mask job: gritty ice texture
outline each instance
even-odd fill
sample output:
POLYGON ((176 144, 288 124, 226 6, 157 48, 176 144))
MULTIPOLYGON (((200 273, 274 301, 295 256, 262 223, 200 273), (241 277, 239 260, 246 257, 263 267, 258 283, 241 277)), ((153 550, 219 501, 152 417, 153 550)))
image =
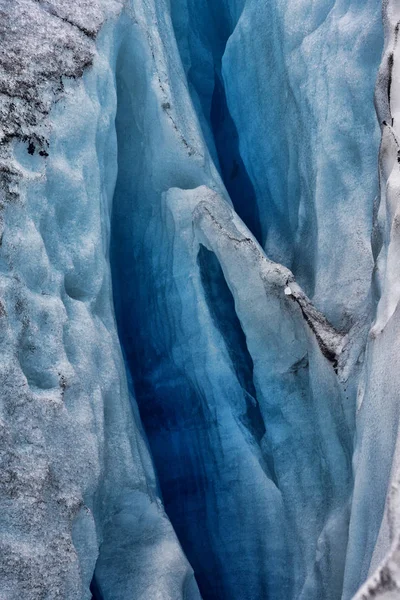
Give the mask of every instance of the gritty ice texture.
POLYGON ((2 50, 3 66, 10 60, 10 69, 4 68, 1 107, 14 112, 15 122, 5 113, 4 126, 7 139, 3 147, 1 276, 0 445, 0 595, 3 600, 46 599, 84 600, 92 597, 89 589, 95 568, 98 597, 113 600, 132 598, 170 600, 199 598, 192 572, 163 509, 137 410, 132 413, 124 364, 115 326, 108 255, 111 201, 117 172, 114 24, 107 25, 96 47, 91 37, 101 18, 92 3, 75 14, 75 3, 6 2, 1 3, 1 23, 9 32, 2 50), (64 80, 64 76, 82 76, 82 60, 94 62, 83 79, 64 80), (52 93, 58 100, 47 119, 48 99, 52 93), (68 9, 76 18, 79 28, 69 22, 68 9), (51 84, 62 84, 63 94, 51 84), (31 56, 41 50, 34 65, 31 56), (65 18, 56 16, 59 7, 65 18), (39 154, 45 148, 48 158, 39 154))
POLYGON ((385 46, 377 84, 377 114, 382 127, 382 138, 379 158, 380 198, 375 223, 373 246, 376 262, 373 288, 377 304, 375 321, 369 335, 363 372, 359 387, 357 440, 354 459, 355 479, 345 590, 350 594, 370 575, 370 579, 356 595, 356 599, 375 598, 390 600, 400 597, 400 486, 399 409, 399 375, 397 365, 400 338, 399 293, 399 208, 400 190, 399 131, 400 85, 398 36, 400 17, 400 10, 397 3, 384 2, 383 13, 385 33, 385 46))
POLYGON ((398 447, 400 326, 399 171, 400 52, 398 45, 400 10, 393 0, 331 0, 0 0, 0 599, 11 600, 359 600, 400 598, 400 456, 398 447))

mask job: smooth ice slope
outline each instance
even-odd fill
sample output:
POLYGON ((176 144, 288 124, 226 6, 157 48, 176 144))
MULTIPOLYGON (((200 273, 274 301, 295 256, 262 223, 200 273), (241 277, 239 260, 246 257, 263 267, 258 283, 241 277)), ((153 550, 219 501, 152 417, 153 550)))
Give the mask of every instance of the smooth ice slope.
POLYGON ((384 1, 385 50, 376 87, 377 120, 373 109, 373 89, 383 44, 380 0, 75 0, 0 0, 0 135, 1 242, 0 247, 0 598, 13 599, 178 600, 312 600, 400 598, 398 459, 397 303, 399 298, 397 234, 398 166, 398 10, 394 1, 384 1), (377 172, 379 125, 383 133, 377 172))

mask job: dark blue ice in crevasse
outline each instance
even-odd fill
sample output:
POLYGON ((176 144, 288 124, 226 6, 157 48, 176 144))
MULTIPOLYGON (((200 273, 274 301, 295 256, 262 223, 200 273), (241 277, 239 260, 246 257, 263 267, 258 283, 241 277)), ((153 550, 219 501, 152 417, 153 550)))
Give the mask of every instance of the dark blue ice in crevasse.
MULTIPOLYGON (((161 212, 160 192, 150 185, 163 169, 163 162, 148 162, 136 116, 142 105, 140 69, 135 63, 136 56, 127 45, 123 45, 117 64, 117 93, 118 175, 113 206, 111 247, 114 299, 120 337, 128 367, 132 375, 136 397, 154 460, 166 510, 194 571, 204 600, 222 600, 267 598, 273 588, 279 589, 278 600, 286 600, 291 576, 284 571, 289 559, 283 540, 284 532, 273 524, 277 513, 264 492, 267 487, 277 497, 276 488, 267 479, 268 465, 260 465, 261 459, 255 455, 264 426, 259 414, 252 382, 252 365, 225 281, 213 255, 203 250, 193 268, 198 271, 201 262, 204 290, 199 297, 181 298, 191 284, 190 269, 184 270, 185 286, 179 290, 173 275, 174 268, 173 245, 180 242, 181 232, 172 225, 168 213, 161 212), (198 303, 206 295, 208 300, 202 310, 214 308, 214 325, 209 317, 202 327, 197 316, 198 303), (210 337, 220 340, 215 362, 204 365, 211 358, 202 350, 210 337), (264 523, 274 541, 274 559, 270 560, 266 549, 270 541, 256 524, 264 523), (245 475, 236 475, 239 468, 245 475)), ((169 185, 182 185, 186 165, 178 163, 175 172, 165 174, 169 185)), ((180 255, 178 266, 190 255, 180 255)), ((197 187, 196 182, 189 179, 188 186, 197 187)))
POLYGON ((239 151, 239 137, 234 123, 228 110, 225 91, 221 75, 215 72, 215 85, 212 100, 210 119, 222 177, 227 190, 237 213, 242 219, 259 242, 262 243, 262 234, 256 196, 239 151))
MULTIPOLYGON (((149 208, 141 205, 141 196, 131 193, 135 187, 134 158, 135 141, 127 135, 130 112, 127 88, 120 83, 118 98, 117 130, 119 134, 119 175, 115 194, 112 242, 112 258, 115 302, 120 336, 134 382, 135 394, 155 462, 166 511, 194 570, 204 600, 221 600, 235 597, 235 592, 227 585, 227 575, 233 566, 222 559, 229 537, 241 525, 232 519, 230 532, 220 531, 220 502, 228 493, 234 500, 236 483, 229 484, 225 474, 220 474, 224 460, 220 440, 221 426, 212 409, 212 400, 192 384, 189 373, 176 365, 171 353, 179 334, 168 321, 170 311, 176 312, 179 323, 179 297, 175 296, 168 253, 161 236, 154 236, 155 246, 151 249, 144 244, 134 254, 131 243, 142 235, 143 217, 149 208), (154 263, 150 261, 152 249, 160 256, 154 263)), ((215 319, 225 336, 249 405, 243 416, 244 425, 258 438, 263 434, 263 421, 259 419, 252 380, 252 363, 246 349, 244 337, 234 311, 233 301, 215 258, 204 249, 200 254, 199 260, 209 305, 215 309, 215 319)), ((243 585, 250 585, 254 599, 267 597, 263 571, 255 560, 243 585), (256 577, 251 571, 260 572, 256 577), (254 580, 258 581, 256 590, 254 580)), ((257 544, 257 535, 253 534, 249 544, 257 544)), ((247 559, 248 551, 243 547, 242 554, 247 559)))
POLYGON ((238 379, 246 395, 248 410, 243 419, 245 426, 249 429, 256 440, 260 442, 266 431, 262 415, 257 400, 253 379, 253 361, 247 348, 245 336, 235 311, 234 300, 230 290, 226 283, 222 270, 214 253, 208 250, 204 246, 200 245, 198 261, 202 283, 204 287, 205 297, 213 319, 225 342, 238 379))
MULTIPOLYGON (((379 134, 373 107, 373 89, 382 46, 382 31, 379 2, 360 3, 355 1, 339 7, 329 0, 300 3, 221 1, 172 0, 172 19, 182 60, 187 67, 187 76, 193 101, 201 110, 204 133, 215 144, 210 118, 216 72, 223 85, 229 111, 239 138, 240 155, 254 192, 262 236, 262 244, 270 258, 290 268, 304 289, 336 326, 345 329, 365 311, 372 261, 369 249, 356 242, 352 221, 356 209, 359 229, 366 240, 370 235, 372 203, 377 192, 376 159, 379 134), (346 29, 339 26, 339 21, 346 14, 350 24, 346 29), (357 257, 351 266, 342 256, 357 257), (341 252, 335 232, 341 232, 341 252), (356 281, 363 281, 364 293, 357 286, 356 281), (371 141, 365 136, 364 131, 371 131, 371 141), (354 292, 347 293, 349 286, 355 286, 354 292), (357 98, 370 98, 363 103, 357 98)), ((229 186, 229 171, 223 174, 225 183, 229 186)))
POLYGON ((92 597, 91 600, 103 600, 100 591, 97 586, 95 578, 93 578, 90 587, 90 592, 92 593, 92 597))
MULTIPOLYGON (((163 310, 163 285, 168 296, 169 281, 163 258, 168 262, 168 250, 159 238, 154 242, 160 245, 160 268, 152 262, 152 249, 142 240, 153 209, 147 202, 152 193, 141 193, 142 161, 140 132, 135 127, 135 107, 132 103, 132 76, 140 77, 134 65, 135 57, 128 43, 122 46, 121 57, 117 63, 118 109, 116 123, 118 137, 119 167, 113 207, 111 249, 114 299, 120 336, 128 367, 132 375, 135 393, 154 459, 166 510, 184 548, 190 547, 190 559, 202 586, 204 598, 224 598, 221 567, 209 537, 215 535, 213 519, 213 499, 209 493, 215 461, 212 438, 217 435, 212 417, 207 411, 206 402, 191 385, 186 373, 175 366, 170 354, 174 334, 157 321, 168 317, 163 310)), ((144 186, 148 180, 144 175, 144 186)), ((136 95, 140 93, 137 84, 136 95)))
MULTIPOLYGON (((187 254, 173 252, 174 244, 186 235, 163 208, 162 193, 174 186, 189 189, 210 181, 194 173, 182 159, 176 130, 166 132, 169 115, 160 117, 151 107, 151 92, 141 90, 145 61, 136 60, 138 55, 123 46, 117 67, 119 171, 114 201, 112 247, 114 294, 119 332, 154 459, 167 512, 196 574, 204 599, 213 600, 286 600, 305 588, 309 598, 320 598, 325 579, 334 581, 328 591, 324 588, 325 599, 340 598, 340 566, 333 568, 329 561, 341 562, 346 536, 346 518, 340 536, 336 536, 332 489, 349 445, 339 418, 337 436, 326 422, 325 402, 334 403, 339 399, 331 380, 328 386, 324 359, 319 356, 313 373, 305 354, 288 370, 274 371, 274 356, 262 350, 271 340, 249 349, 234 303, 215 254, 201 247, 197 262, 180 271, 187 254), (275 505, 270 492, 285 495, 285 520, 277 510, 275 531, 269 521, 275 505), (210 317, 206 325, 194 314, 203 299, 210 317), (201 283, 197 297, 185 296, 199 270, 201 283), (214 342, 214 363, 203 349, 208 337, 214 342), (329 531, 337 538, 337 552, 331 557, 329 531), (324 547, 315 564, 312 545, 317 542, 324 547), (335 475, 329 473, 336 450, 338 455, 335 475), (252 372, 258 367, 258 384, 256 393, 252 372), (264 389, 260 389, 260 373, 264 367, 264 389), (236 453, 226 453, 227 439, 236 453), (240 459, 246 468, 237 473, 240 459), (321 539, 321 529, 327 523, 327 529, 321 539), (259 404, 263 400, 263 420, 259 404)), ((231 33, 221 9, 216 22, 212 22, 210 6, 198 3, 196 17, 212 30, 210 61, 205 72, 194 61, 187 76, 200 101, 196 108, 212 153, 216 156, 222 174, 234 197, 238 172, 241 189, 251 191, 245 172, 240 170, 238 135, 228 110, 220 63, 227 38, 231 33)), ((279 211, 272 202, 268 209, 288 246, 293 246, 285 215, 279 220, 279 211)), ((233 203, 247 224, 257 228, 257 212, 244 205, 241 197, 236 196, 233 203)), ((260 312, 252 325, 260 328, 267 319, 287 319, 286 311, 270 313, 260 312)), ((347 464, 343 468, 343 496, 347 495, 347 464)), ((251 278, 254 285, 257 274, 244 272, 244 287, 251 278)), ((297 339, 287 336, 288 355, 297 339)), ((278 343, 280 355, 286 353, 285 341, 278 343)), ((281 123, 277 122, 276 138, 281 135, 281 123)), ((248 119, 258 116, 249 112, 248 119)))
MULTIPOLYGON (((211 151, 215 156, 223 181, 237 213, 260 243, 262 243, 262 232, 256 195, 240 153, 238 132, 229 111, 221 68, 222 57, 233 26, 228 7, 225 3, 211 3, 206 0, 202 0, 201 6, 187 3, 189 19, 193 21, 195 31, 191 31, 192 23, 184 34, 191 38, 198 36, 202 43, 209 51, 208 59, 204 57, 204 51, 199 53, 199 45, 194 41, 189 43, 191 55, 188 76, 189 87, 195 103, 199 103, 201 110, 200 120, 205 135, 209 142, 211 151)), ((179 14, 183 9, 179 1, 172 3, 172 15, 179 47, 180 37, 179 14)), ((186 56, 182 56, 184 62, 186 56)))
MULTIPOLYGON (((253 360, 247 347, 246 338, 235 310, 234 298, 227 284, 220 265, 214 253, 200 244, 198 256, 198 263, 206 300, 213 320, 224 340, 238 380, 244 392, 246 404, 246 411, 241 417, 242 422, 256 443, 260 445, 266 432, 266 426, 261 412, 253 379, 254 369, 253 360)), ((266 453, 264 457, 266 470, 270 479, 278 484, 272 455, 266 453)))

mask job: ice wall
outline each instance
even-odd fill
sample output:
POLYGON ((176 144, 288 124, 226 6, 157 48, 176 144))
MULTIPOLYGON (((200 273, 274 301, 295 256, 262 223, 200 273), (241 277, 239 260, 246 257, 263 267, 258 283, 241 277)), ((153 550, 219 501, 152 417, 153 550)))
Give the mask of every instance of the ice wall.
POLYGON ((399 597, 397 402, 397 249, 398 141, 396 132, 398 10, 394 2, 384 1, 385 50, 377 83, 378 120, 373 111, 373 91, 382 45, 381 6, 379 0, 197 0, 38 0, 0 0, 0 135, 1 242, 0 247, 0 598, 14 599, 181 600, 327 600, 399 597), (377 163, 379 125, 382 133, 379 167, 380 201, 377 163))
POLYGON ((111 204, 117 171, 117 152, 115 128, 116 97, 115 88, 116 18, 121 8, 118 4, 35 2, 1 2, 2 51, 1 56, 1 233, 0 286, 1 292, 0 433, 0 595, 4 600, 87 599, 93 597, 89 589, 95 568, 95 597, 102 600, 199 598, 193 574, 162 506, 140 421, 130 402, 124 364, 115 325, 108 254, 111 204), (94 38, 105 17, 110 18, 95 47, 94 38))
MULTIPOLYGON (((258 158, 251 161, 243 149, 247 135, 263 128, 264 113, 274 100, 262 101, 252 89, 270 89, 264 76, 265 63, 248 59, 249 69, 237 68, 234 82, 246 71, 252 79, 236 102, 247 105, 247 124, 240 124, 230 112, 229 88, 226 82, 229 59, 228 49, 246 18, 249 37, 252 23, 268 21, 272 9, 259 6, 254 15, 250 8, 204 2, 197 4, 173 2, 170 16, 167 4, 157 1, 141 9, 138 3, 131 4, 137 27, 123 40, 117 62, 117 127, 119 166, 113 209, 111 249, 115 304, 121 339, 158 474, 166 510, 193 567, 203 598, 341 598, 352 478, 351 462, 354 427, 355 383, 367 315, 372 256, 369 241, 373 200, 378 187, 376 169, 372 170, 374 139, 373 82, 379 57, 374 50, 380 35, 379 7, 374 3, 364 9, 368 35, 360 35, 359 52, 364 51, 363 93, 371 100, 362 125, 373 130, 359 153, 362 186, 353 202, 353 210, 360 210, 363 245, 348 235, 353 226, 341 215, 355 185, 350 165, 345 161, 341 202, 336 202, 336 191, 327 197, 327 182, 320 190, 316 182, 332 175, 327 165, 299 181, 320 212, 323 226, 333 233, 324 221, 323 202, 337 217, 334 230, 357 253, 357 275, 349 252, 341 251, 341 272, 352 284, 324 286, 324 298, 331 296, 329 317, 338 325, 336 331, 296 284, 292 272, 270 259, 265 225, 274 221, 260 209, 269 210, 271 202, 256 190, 263 187, 269 169, 281 168, 278 154, 272 162, 269 136, 260 135, 258 158), (339 306, 348 287, 348 319, 339 306), (259 169, 259 180, 245 165, 259 169), (343 335, 353 325, 358 335, 343 335)), ((321 97, 306 101, 304 111, 314 111, 315 129, 339 146, 329 159, 341 165, 344 149, 351 157, 359 139, 334 129, 340 108, 335 108, 329 121, 319 116, 321 97)), ((317 54, 309 68, 315 74, 320 58, 318 47, 326 37, 335 36, 342 18, 356 29, 344 7, 338 8, 315 36, 317 54)), ((339 257, 334 251, 321 272, 313 261, 309 265, 315 276, 333 276, 339 257)), ((345 55, 342 73, 352 82, 352 47, 338 45, 334 50, 345 55)), ((307 130, 307 118, 297 115, 274 131, 276 136, 292 135, 292 121, 307 130)), ((359 114, 347 108, 346 131, 357 131, 359 114)), ((273 226, 287 228, 281 208, 273 226)), ((282 201, 282 189, 272 185, 276 204, 282 201)), ((328 57, 316 77, 326 80, 328 57)), ((321 306, 325 303, 310 284, 309 290, 321 306)), ((277 22, 284 8, 277 2, 274 9, 277 22)), ((310 152, 297 142, 294 150, 309 156, 310 152)), ((241 39, 241 51, 246 53, 249 43, 241 39)), ((251 42, 264 40, 260 31, 251 42)), ((295 218, 293 229, 300 236, 299 226, 295 218)), ((338 91, 338 104, 347 102, 338 91)), ((317 258, 318 241, 311 243, 317 258)), ((289 232, 285 245, 294 244, 289 232)))
POLYGON ((300 282, 332 322, 340 328, 349 328, 368 312, 369 281, 373 261, 370 242, 372 204, 377 191, 376 158, 379 130, 371 102, 382 46, 381 3, 375 0, 345 2, 328 0, 260 2, 256 0, 220 1, 172 0, 172 11, 175 30, 194 103, 201 106, 205 131, 212 129, 227 189, 242 190, 244 175, 251 181, 252 194, 245 190, 245 200, 231 196, 237 212, 259 239, 269 257, 291 268, 300 282), (225 118, 216 123, 216 114, 221 95, 226 97, 225 118), (254 197, 258 219, 257 224, 243 211, 251 206, 254 197), (232 120, 238 140, 235 144, 227 120, 232 120), (229 156, 236 144, 239 156, 229 156), (355 102, 354 98, 364 98, 363 102, 355 102), (354 226, 354 210, 358 215, 354 226))
POLYGON ((376 95, 377 115, 381 126, 382 138, 379 158, 380 196, 376 211, 372 243, 376 261, 373 285, 377 306, 375 319, 369 335, 363 372, 359 388, 357 424, 357 442, 354 460, 355 480, 344 593, 345 598, 350 597, 369 575, 369 579, 355 596, 357 600, 373 598, 394 599, 400 597, 399 513, 399 383, 396 359, 399 340, 399 269, 398 238, 399 162, 398 113, 400 96, 398 33, 400 18, 400 11, 396 2, 383 2, 383 16, 385 35, 385 46, 377 83, 376 95))

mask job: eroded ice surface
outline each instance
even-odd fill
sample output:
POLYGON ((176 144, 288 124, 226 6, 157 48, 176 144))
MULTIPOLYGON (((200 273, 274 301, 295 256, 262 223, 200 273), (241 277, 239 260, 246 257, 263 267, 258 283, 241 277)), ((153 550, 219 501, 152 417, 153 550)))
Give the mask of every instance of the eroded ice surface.
POLYGON ((396 120, 400 93, 397 39, 400 14, 395 2, 385 1, 382 27, 380 0, 92 0, 0 0, 0 123, 1 127, 0 368, 0 598, 123 600, 340 600, 400 597, 398 454, 397 307, 399 299, 398 248, 399 143, 396 120), (385 46, 376 89, 377 119, 372 99, 385 35, 385 46), (383 133, 378 170, 379 126, 383 133))
MULTIPOLYGON (((117 171, 117 152, 114 119, 116 110, 114 24, 107 25, 96 48, 91 34, 105 14, 91 2, 76 12, 74 3, 66 3, 2 2, 1 24, 6 33, 2 53, 2 115, 4 126, 2 153, 1 333, 0 496, 0 596, 6 600, 21 598, 81 600, 91 598, 90 586, 96 564, 96 597, 114 599, 140 598, 155 599, 199 598, 192 572, 162 506, 138 413, 132 410, 124 365, 115 326, 108 255, 111 203, 117 171), (45 117, 54 93, 58 101, 52 110, 50 120, 45 117), (82 80, 82 61, 94 64, 82 80), (15 69, 17 82, 6 75, 15 69), (78 78, 75 82, 63 79, 66 75, 78 78)), ((106 15, 115 7, 103 7, 106 15)))

